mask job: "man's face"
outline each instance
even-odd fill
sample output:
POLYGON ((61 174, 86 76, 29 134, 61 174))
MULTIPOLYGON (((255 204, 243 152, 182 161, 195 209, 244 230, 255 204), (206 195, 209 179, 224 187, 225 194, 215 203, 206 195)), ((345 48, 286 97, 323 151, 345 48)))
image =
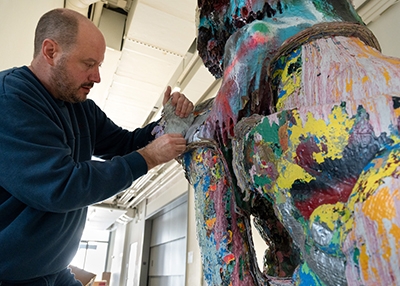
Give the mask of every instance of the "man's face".
POLYGON ((52 69, 51 80, 55 88, 57 94, 54 94, 55 97, 59 99, 64 101, 73 103, 82 102, 86 99, 91 87, 94 85, 94 81, 84 80, 84 78, 80 79, 74 74, 73 69, 72 71, 68 69, 68 56, 64 55, 63 56, 52 69))
POLYGON ((94 34, 93 30, 91 31, 85 27, 82 27, 78 35, 76 45, 68 51, 64 51, 59 54, 54 66, 52 66, 50 76, 53 87, 55 97, 64 101, 73 103, 82 102, 86 100, 89 93, 94 84, 100 82, 99 68, 104 58, 105 46, 104 39, 100 32, 94 34))

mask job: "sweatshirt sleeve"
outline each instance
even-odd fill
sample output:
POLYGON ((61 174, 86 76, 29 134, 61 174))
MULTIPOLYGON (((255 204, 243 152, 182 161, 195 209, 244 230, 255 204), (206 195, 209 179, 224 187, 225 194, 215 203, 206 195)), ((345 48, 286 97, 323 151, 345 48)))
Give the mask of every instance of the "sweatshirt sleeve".
POLYGON ((109 159, 117 155, 124 155, 126 154, 144 147, 152 141, 155 137, 152 131, 159 121, 153 122, 142 128, 138 128, 133 131, 129 131, 120 127, 107 117, 105 113, 91 100, 87 100, 88 105, 86 107, 85 113, 92 119, 90 123, 95 125, 90 128, 96 132, 92 136, 95 138, 93 154, 103 159, 109 159))
POLYGON ((132 132, 116 130, 114 124, 101 116, 102 122, 92 123, 98 126, 102 126, 95 130, 95 134, 82 134, 78 137, 67 138, 63 129, 49 106, 29 100, 22 99, 18 96, 0 93, 0 108, 2 120, 0 127, 0 151, 2 155, 0 161, 0 186, 23 203, 39 210, 54 212, 67 212, 87 206, 106 199, 125 189, 131 185, 133 181, 147 172, 147 165, 142 156, 134 150, 147 144, 152 137, 148 130, 139 130, 132 132), (83 149, 71 147, 87 143, 92 150, 84 150, 90 157, 84 161, 75 158, 84 158, 88 155, 77 154, 83 149), (90 153, 95 151, 106 156, 107 160, 103 161, 91 160, 90 153), (115 139, 111 140, 113 133, 117 134, 115 139), (128 147, 122 148, 126 144, 133 144, 128 147), (114 149, 110 147, 114 143, 114 149), (102 132, 103 127, 106 131, 102 132), (104 152, 108 149, 109 153, 104 152))

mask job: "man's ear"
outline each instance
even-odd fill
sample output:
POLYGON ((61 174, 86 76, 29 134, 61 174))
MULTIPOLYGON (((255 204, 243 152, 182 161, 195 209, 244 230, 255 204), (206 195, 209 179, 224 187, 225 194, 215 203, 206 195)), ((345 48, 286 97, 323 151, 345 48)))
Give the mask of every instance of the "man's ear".
POLYGON ((54 59, 57 52, 59 52, 59 47, 57 43, 53 40, 49 39, 45 39, 42 44, 42 53, 45 59, 49 64, 53 66, 55 64, 55 60, 54 59))

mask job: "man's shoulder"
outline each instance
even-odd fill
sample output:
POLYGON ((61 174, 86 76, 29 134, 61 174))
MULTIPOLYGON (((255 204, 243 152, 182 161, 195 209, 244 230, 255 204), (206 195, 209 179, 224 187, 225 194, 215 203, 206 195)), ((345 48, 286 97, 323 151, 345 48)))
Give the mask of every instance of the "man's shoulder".
POLYGON ((22 67, 16 67, 0 71, 0 92, 3 92, 7 90, 5 89, 16 87, 22 88, 24 86, 24 82, 27 84, 35 84, 35 79, 33 75, 30 71, 28 67, 24 66, 22 67))
POLYGON ((0 78, 11 77, 20 77, 26 75, 29 69, 28 67, 24 66, 20 67, 16 67, 10 68, 0 71, 0 78))

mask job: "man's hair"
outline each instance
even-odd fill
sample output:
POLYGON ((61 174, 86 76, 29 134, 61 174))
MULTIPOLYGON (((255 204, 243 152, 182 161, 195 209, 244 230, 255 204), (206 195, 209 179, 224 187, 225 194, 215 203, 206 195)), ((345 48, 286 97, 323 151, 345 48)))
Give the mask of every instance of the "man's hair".
POLYGON ((34 50, 34 58, 39 55, 41 50, 42 44, 45 39, 51 39, 58 43, 64 50, 68 51, 76 42, 78 32, 79 22, 79 17, 85 17, 78 13, 70 10, 62 9, 54 9, 44 14, 40 19, 38 23, 35 31, 34 50))

